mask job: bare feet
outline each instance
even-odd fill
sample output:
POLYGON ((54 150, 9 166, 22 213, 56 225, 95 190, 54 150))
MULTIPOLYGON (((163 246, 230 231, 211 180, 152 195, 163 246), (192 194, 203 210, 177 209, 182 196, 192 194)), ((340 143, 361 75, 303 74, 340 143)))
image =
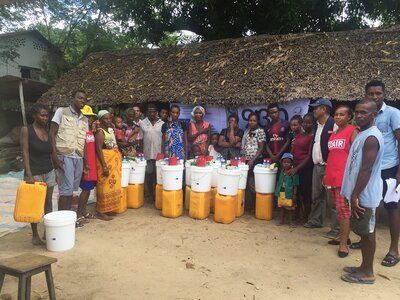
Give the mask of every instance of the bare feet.
POLYGON ((33 236, 32 239, 32 244, 36 246, 45 245, 45 242, 42 241, 39 236, 33 236))

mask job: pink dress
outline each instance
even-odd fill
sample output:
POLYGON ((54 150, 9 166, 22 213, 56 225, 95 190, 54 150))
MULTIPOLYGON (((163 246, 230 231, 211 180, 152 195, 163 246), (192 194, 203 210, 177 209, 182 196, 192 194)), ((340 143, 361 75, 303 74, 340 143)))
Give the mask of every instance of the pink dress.
MULTIPOLYGON (((199 145, 201 152, 202 155, 206 155, 207 152, 208 136, 207 134, 200 134, 193 142, 193 144, 199 145)), ((197 131, 195 123, 191 122, 190 125, 192 134, 195 134, 199 131, 197 131)), ((203 121, 203 123, 202 127, 205 129, 209 127, 209 123, 205 121, 203 121)))

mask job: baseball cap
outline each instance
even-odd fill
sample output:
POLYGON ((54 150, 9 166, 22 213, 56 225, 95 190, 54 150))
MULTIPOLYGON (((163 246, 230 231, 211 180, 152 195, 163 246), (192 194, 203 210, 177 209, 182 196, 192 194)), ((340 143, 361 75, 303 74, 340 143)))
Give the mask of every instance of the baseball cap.
POLYGON ((324 106, 328 106, 328 107, 332 108, 332 105, 330 100, 322 98, 319 99, 313 103, 308 106, 312 107, 316 107, 324 105, 324 106))
POLYGON ((285 159, 289 159, 293 161, 293 155, 290 153, 284 153, 282 156, 281 160, 285 159))
POLYGON ((82 114, 86 116, 96 116, 96 114, 92 112, 94 111, 92 109, 89 105, 85 105, 81 110, 82 114))

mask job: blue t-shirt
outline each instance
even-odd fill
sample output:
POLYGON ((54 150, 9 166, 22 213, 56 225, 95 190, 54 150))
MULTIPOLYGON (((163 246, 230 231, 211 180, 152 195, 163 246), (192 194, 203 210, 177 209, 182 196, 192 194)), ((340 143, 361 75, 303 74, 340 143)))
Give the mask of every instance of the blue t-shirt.
POLYGON ((382 198, 383 183, 381 177, 381 167, 384 150, 384 142, 382 134, 375 125, 361 132, 356 137, 353 143, 352 143, 346 165, 341 191, 345 198, 350 199, 356 183, 361 166, 363 157, 363 149, 365 142, 368 137, 373 136, 378 140, 379 148, 377 156, 372 168, 371 176, 366 186, 359 196, 359 204, 364 207, 369 208, 375 208, 379 206, 379 203, 382 198))
POLYGON ((375 120, 375 124, 382 134, 384 142, 384 152, 382 162, 382 171, 396 166, 399 164, 398 151, 397 140, 395 134, 395 130, 400 129, 400 111, 393 107, 387 105, 384 103, 379 111, 375 120))

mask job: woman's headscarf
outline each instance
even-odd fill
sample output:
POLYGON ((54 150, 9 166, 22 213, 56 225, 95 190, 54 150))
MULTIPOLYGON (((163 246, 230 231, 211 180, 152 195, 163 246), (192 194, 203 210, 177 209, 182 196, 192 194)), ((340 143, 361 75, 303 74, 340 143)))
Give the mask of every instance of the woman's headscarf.
POLYGON ((100 119, 107 114, 109 114, 111 113, 106 110, 101 110, 99 111, 97 117, 98 115, 98 119, 100 119))
POLYGON ((205 111, 204 107, 197 105, 199 106, 195 106, 192 111, 191 114, 192 122, 195 122, 195 118, 194 117, 195 111, 199 109, 202 113, 204 118, 206 112, 205 111))

